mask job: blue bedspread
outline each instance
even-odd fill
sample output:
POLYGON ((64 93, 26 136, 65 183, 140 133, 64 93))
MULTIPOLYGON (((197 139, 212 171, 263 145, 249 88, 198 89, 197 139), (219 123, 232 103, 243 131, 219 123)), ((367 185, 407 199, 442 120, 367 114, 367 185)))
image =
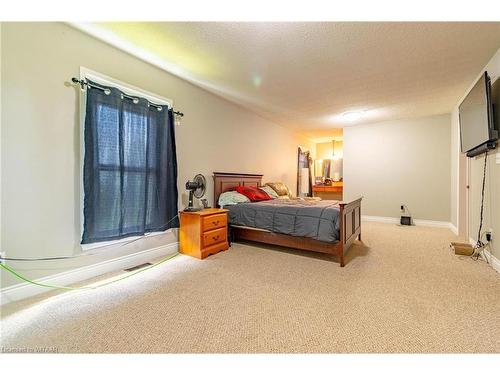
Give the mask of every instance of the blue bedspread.
POLYGON ((340 220, 339 201, 324 200, 320 201, 307 201, 294 199, 290 200, 283 200, 275 199, 267 201, 247 203, 241 203, 234 205, 223 207, 229 210, 229 224, 257 228, 267 230, 273 232, 295 236, 307 237, 326 242, 334 242, 339 240, 340 220))

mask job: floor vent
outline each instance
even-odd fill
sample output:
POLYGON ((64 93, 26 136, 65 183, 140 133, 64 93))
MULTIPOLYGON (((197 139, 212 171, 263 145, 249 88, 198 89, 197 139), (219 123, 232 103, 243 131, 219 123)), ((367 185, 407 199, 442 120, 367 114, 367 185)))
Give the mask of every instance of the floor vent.
POLYGON ((124 270, 124 271, 129 272, 137 270, 148 266, 152 265, 152 263, 143 263, 145 264, 141 264, 124 270))

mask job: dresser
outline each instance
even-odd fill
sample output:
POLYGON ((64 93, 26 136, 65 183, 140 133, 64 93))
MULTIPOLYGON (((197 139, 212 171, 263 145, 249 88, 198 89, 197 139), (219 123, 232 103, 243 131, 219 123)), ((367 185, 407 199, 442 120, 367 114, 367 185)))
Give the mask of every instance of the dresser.
POLYGON ((180 228, 179 233, 180 251, 181 253, 195 257, 199 259, 203 259, 210 255, 229 248, 227 233, 227 214, 228 210, 215 208, 210 208, 195 212, 190 212, 180 211, 180 228))
POLYGON ((343 181, 338 182, 334 182, 330 185, 319 184, 313 185, 313 197, 319 197, 323 199, 332 200, 343 200, 343 181))

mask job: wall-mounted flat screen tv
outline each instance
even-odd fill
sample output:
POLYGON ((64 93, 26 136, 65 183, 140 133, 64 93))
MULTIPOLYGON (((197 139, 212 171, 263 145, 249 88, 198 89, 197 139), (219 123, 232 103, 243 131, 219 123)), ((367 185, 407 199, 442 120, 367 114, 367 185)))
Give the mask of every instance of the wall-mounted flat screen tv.
POLYGON ((460 134, 461 138, 461 151, 467 153, 468 156, 474 156, 484 152, 496 146, 496 142, 498 138, 498 132, 495 128, 493 113, 493 106, 491 92, 491 81, 486 71, 476 83, 462 102, 459 107, 460 134))

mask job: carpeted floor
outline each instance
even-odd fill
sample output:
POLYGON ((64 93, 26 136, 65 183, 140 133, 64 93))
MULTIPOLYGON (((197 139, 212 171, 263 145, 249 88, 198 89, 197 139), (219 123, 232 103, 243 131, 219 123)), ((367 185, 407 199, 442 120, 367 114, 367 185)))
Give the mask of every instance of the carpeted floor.
POLYGON ((144 273, 94 291, 79 291, 28 300, 4 306, 2 310, 1 345, 4 351, 15 348, 64 352, 220 353, 233 352, 243 353, 378 352, 402 353, 431 352, 500 352, 500 275, 483 262, 454 256, 448 249, 449 240, 457 239, 447 229, 399 226, 387 224, 363 223, 363 243, 356 243, 351 249, 346 267, 342 268, 326 256, 249 244, 234 244, 230 250, 200 261, 182 255, 144 273))

